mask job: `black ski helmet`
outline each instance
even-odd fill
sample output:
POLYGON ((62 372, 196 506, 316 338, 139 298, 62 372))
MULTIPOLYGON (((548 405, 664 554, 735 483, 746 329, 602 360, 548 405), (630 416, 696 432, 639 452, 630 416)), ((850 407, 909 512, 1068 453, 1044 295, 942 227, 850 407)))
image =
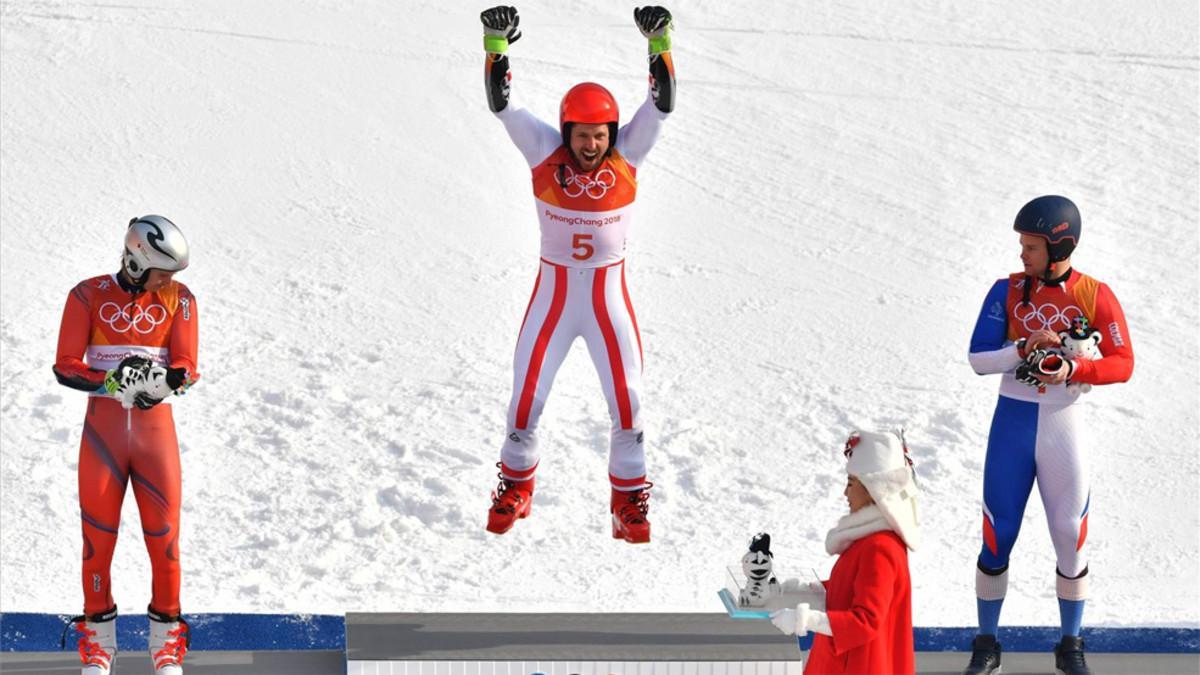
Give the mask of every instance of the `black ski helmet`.
POLYGON ((1056 195, 1039 196, 1022 207, 1015 218, 1013 229, 1018 232, 1040 237, 1046 240, 1048 249, 1050 263, 1063 261, 1070 257, 1079 240, 1081 232, 1081 217, 1078 209, 1072 201, 1064 197, 1056 195))

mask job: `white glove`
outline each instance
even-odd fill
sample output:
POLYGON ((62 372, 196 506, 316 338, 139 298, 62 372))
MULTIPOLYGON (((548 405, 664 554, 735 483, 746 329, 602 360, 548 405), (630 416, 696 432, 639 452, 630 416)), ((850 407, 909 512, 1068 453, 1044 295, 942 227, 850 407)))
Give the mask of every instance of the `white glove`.
POLYGON ((800 593, 818 595, 825 595, 825 586, 819 581, 802 582, 797 578, 790 578, 783 582, 781 588, 782 592, 787 593, 800 593))
POLYGON ((787 609, 776 611, 770 615, 773 625, 786 635, 803 635, 813 631, 828 635, 832 635, 827 613, 811 609, 809 603, 801 603, 794 609, 787 609))

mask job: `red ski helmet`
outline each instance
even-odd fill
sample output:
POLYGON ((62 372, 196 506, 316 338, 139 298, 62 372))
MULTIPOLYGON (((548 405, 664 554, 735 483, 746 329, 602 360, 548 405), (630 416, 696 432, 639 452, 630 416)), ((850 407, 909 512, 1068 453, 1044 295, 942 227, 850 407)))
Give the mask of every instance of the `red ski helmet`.
POLYGON ((569 145, 570 125, 574 123, 591 124, 607 124, 610 129, 610 148, 615 145, 619 113, 618 105, 610 92, 603 86, 589 81, 573 86, 564 96, 560 104, 560 128, 565 146, 569 145))
POLYGON ((619 117, 618 105, 610 92, 603 86, 589 81, 574 86, 564 96, 560 105, 560 127, 569 122, 592 124, 613 123, 617 122, 619 117))

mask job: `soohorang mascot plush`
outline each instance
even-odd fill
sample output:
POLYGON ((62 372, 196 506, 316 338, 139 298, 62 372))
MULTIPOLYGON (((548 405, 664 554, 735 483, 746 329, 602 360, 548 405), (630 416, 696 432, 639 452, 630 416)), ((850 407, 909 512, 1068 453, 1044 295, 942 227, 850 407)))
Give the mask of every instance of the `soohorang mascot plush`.
MULTIPOLYGON (((1089 326, 1086 317, 1078 317, 1072 321, 1072 328, 1067 331, 1063 331, 1058 334, 1061 341, 1061 352, 1063 357, 1072 360, 1093 360, 1102 358, 1099 346, 1102 340, 1102 334, 1096 329, 1089 326)), ((1073 392, 1088 393, 1093 385, 1084 383, 1073 383, 1068 385, 1067 390, 1073 392)))
POLYGON ((752 538, 748 551, 742 558, 742 569, 748 581, 740 594, 739 603, 744 606, 764 606, 770 597, 780 592, 780 586, 773 572, 773 555, 770 550, 770 534, 760 533, 752 538))

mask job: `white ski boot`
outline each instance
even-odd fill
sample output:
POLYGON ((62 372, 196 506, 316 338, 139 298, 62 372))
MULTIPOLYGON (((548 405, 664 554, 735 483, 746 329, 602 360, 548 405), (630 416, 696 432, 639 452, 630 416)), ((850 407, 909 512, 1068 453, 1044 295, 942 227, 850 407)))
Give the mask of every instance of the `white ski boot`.
POLYGON ((116 621, 117 611, 115 605, 111 610, 93 615, 82 615, 72 619, 71 623, 80 636, 78 646, 82 667, 81 675, 109 675, 117 655, 116 621))
POLYGON ((165 615, 148 608, 149 625, 150 629, 148 648, 154 667, 154 675, 182 675, 183 671, 182 664, 191 639, 188 624, 178 615, 165 615))

